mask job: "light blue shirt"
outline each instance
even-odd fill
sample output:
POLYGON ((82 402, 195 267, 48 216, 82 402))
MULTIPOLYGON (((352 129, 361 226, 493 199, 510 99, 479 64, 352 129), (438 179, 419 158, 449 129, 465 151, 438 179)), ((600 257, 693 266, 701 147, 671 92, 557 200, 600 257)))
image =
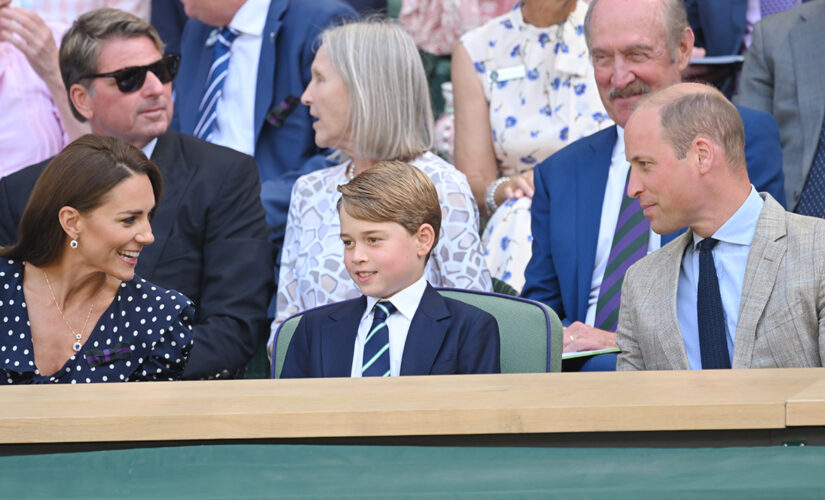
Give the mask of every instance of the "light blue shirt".
MULTIPOLYGON (((752 185, 750 195, 739 208, 712 236, 719 241, 712 251, 724 311, 728 351, 732 361, 740 303, 749 252, 757 224, 764 202, 752 185)), ((679 278, 677 293, 677 315, 689 363, 691 369, 702 369, 702 364, 698 330, 697 309, 697 293, 699 274, 699 252, 696 246, 703 238, 693 233, 693 245, 686 249, 683 258, 679 278)))

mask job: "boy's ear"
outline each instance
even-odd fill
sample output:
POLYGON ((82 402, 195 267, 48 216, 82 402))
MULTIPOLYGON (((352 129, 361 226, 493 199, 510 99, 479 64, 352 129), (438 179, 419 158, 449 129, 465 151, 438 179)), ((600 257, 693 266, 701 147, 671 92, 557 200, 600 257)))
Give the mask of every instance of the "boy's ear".
POLYGON ((426 257, 432 248, 435 239, 434 228, 429 224, 424 222, 418 229, 415 235, 417 242, 417 255, 422 258, 426 257))

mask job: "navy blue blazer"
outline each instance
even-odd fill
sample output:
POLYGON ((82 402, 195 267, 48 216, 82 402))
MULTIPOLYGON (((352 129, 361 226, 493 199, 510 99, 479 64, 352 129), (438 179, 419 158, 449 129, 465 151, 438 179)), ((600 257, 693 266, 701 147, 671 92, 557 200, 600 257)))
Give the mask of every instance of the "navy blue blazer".
MULTIPOLYGON (((497 322, 489 313, 462 302, 444 297, 428 284, 410 327, 402 356, 401 375, 500 373, 500 342, 497 322)), ((366 296, 356 299, 335 303, 308 311, 302 317, 290 343, 280 378, 351 377, 353 353, 358 327, 367 303, 366 296)))
MULTIPOLYGON (((179 290, 196 304, 194 324, 195 343, 184 372, 184 378, 224 378, 232 376, 249 361, 268 330, 266 307, 274 288, 270 276, 273 254, 259 197, 259 184, 253 159, 246 155, 168 129, 158 140, 151 158, 163 174, 164 190, 152 221, 155 242, 142 250, 135 270, 138 275, 164 288, 179 290)), ((16 240, 17 226, 35 183, 48 160, 0 179, 0 245, 10 245, 16 240)))
POLYGON ((695 45, 706 49, 708 56, 718 56, 739 54, 742 48, 746 26, 746 16, 748 0, 685 0, 685 5, 688 15, 688 21, 695 34, 695 45))
MULTIPOLYGON (((318 43, 317 37, 324 28, 339 23, 343 18, 356 18, 354 10, 347 4, 339 0, 272 0, 266 16, 256 84, 254 119, 255 157, 262 187, 261 195, 271 233, 270 237, 279 248, 283 240, 292 186, 298 177, 320 168, 328 166, 324 158, 327 152, 316 147, 309 108, 298 102, 279 124, 275 115, 288 97, 299 98, 311 79, 310 69, 318 43)), ((181 64, 175 84, 176 94, 175 110, 172 127, 185 133, 193 134, 198 118, 198 106, 209 69, 212 63, 212 50, 205 50, 206 42, 214 28, 196 19, 190 19, 185 26, 181 41, 181 64)))
MULTIPOLYGON (((522 296, 545 303, 555 311, 565 325, 578 321, 585 322, 596 254, 601 213, 613 148, 618 136, 614 126, 572 143, 536 166, 534 170, 535 191, 531 211, 533 244, 532 257, 525 271, 526 280, 522 296)), ((751 182, 758 191, 766 191, 784 205, 785 201, 781 148, 776 120, 770 114, 737 106, 745 125, 747 166, 751 182)), ((663 246, 680 233, 661 236, 663 246)))
POLYGON ((743 46, 746 27, 747 5, 749 0, 685 0, 684 4, 687 12, 689 24, 695 35, 695 45, 706 49, 708 56, 719 56, 739 54, 743 46))

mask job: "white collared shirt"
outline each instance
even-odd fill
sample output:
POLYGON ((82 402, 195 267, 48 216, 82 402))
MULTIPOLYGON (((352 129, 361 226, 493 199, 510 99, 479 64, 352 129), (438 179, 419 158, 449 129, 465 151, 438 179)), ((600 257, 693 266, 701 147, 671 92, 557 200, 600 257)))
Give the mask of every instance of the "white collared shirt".
POLYGON ((231 45, 229 66, 223 86, 221 98, 217 106, 216 124, 211 142, 254 156, 255 150, 255 126, 254 122, 256 87, 259 62, 263 38, 263 31, 269 7, 270 0, 247 0, 236 13, 229 25, 240 33, 231 45))
MULTIPOLYGON (((389 316, 386 322, 389 331, 390 355, 390 370, 391 376, 399 376, 405 344, 411 322, 417 310, 426 288, 427 282, 423 276, 406 288, 398 292, 388 299, 398 310, 389 316)), ((367 305, 362 315, 354 347, 351 377, 356 378, 361 377, 364 343, 373 322, 373 308, 378 301, 383 299, 367 296, 367 305)))
MULTIPOLYGON (((626 158, 625 152, 624 131, 622 127, 617 126, 618 137, 613 149, 600 220, 597 248, 585 323, 591 326, 595 325, 596 307, 600 290, 612 245, 622 201, 624 198, 630 165, 626 158)), ((648 254, 657 249, 661 246, 661 236, 651 230, 648 245, 648 254)))
POLYGON ((151 159, 151 157, 153 153, 158 141, 158 137, 155 137, 144 146, 141 149, 148 159, 151 159))

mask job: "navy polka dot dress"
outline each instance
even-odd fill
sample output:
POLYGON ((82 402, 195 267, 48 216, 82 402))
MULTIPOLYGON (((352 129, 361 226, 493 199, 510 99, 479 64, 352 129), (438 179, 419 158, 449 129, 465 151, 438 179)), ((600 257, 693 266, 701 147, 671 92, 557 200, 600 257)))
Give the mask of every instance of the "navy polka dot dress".
MULTIPOLYGON (((115 298, 101 317, 79 352, 75 354, 54 374, 40 374, 35 365, 32 340, 23 290, 23 264, 0 257, 0 384, 43 383, 82 383, 180 379, 193 342, 192 323, 194 312, 192 304, 185 296, 173 290, 164 290, 136 276, 131 281, 122 283, 115 298)), ((61 327, 55 334, 66 335, 67 343, 72 337, 61 327)))

